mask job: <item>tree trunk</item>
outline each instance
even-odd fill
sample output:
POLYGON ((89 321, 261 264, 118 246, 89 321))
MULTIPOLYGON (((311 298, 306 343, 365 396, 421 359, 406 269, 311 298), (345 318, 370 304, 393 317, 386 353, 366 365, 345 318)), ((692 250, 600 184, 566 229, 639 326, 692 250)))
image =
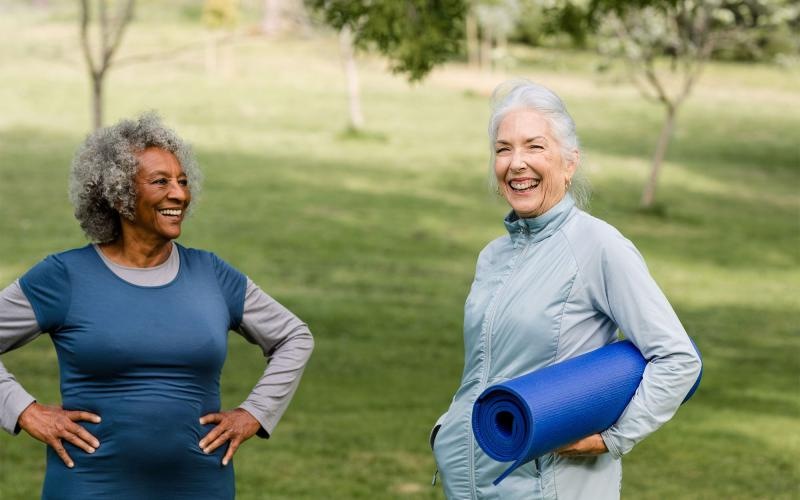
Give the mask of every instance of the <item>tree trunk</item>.
POLYGON ((261 24, 261 32, 265 35, 270 37, 278 35, 283 27, 282 24, 282 11, 281 0, 263 0, 263 14, 261 24))
POLYGON ((653 205, 659 176, 662 166, 674 128, 677 110, 674 106, 667 106, 666 113, 666 118, 663 124, 654 155, 650 175, 642 194, 640 205, 643 208, 649 208, 653 205))
POLYGON ((353 45, 352 34, 349 27, 345 26, 340 32, 340 46, 347 83, 348 91, 349 105, 350 127, 356 131, 364 127, 364 119, 361 111, 360 98, 360 89, 353 45))
POLYGON ((475 15, 471 11, 467 13, 466 20, 466 38, 468 62, 470 68, 478 68, 480 65, 480 54, 478 32, 478 24, 475 15))
POLYGON ((480 53, 480 65, 482 69, 491 71, 493 68, 492 51, 493 35, 490 29, 484 27, 481 34, 480 53))
POLYGON ((92 89, 92 97, 93 125, 95 131, 103 126, 103 85, 104 73, 95 74, 97 73, 91 73, 92 89))

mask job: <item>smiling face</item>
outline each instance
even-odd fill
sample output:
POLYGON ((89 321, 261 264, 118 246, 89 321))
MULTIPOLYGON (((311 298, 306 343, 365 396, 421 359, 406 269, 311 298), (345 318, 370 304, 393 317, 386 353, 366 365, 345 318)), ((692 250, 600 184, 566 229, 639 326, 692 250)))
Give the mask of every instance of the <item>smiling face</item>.
POLYGON ((577 150, 567 162, 562 156, 560 145, 552 135, 549 124, 540 113, 531 109, 520 108, 509 112, 499 124, 496 141, 494 145, 496 154, 494 167, 499 191, 520 218, 529 218, 541 215, 557 204, 564 196, 577 164, 577 150))
POLYGON ((176 157, 171 153, 163 149, 153 147, 145 149, 136 155, 139 163, 135 179, 137 192, 134 221, 123 220, 123 233, 134 231, 138 239, 164 242, 180 237, 181 225, 187 208, 191 200, 191 194, 188 184, 188 179, 176 157))

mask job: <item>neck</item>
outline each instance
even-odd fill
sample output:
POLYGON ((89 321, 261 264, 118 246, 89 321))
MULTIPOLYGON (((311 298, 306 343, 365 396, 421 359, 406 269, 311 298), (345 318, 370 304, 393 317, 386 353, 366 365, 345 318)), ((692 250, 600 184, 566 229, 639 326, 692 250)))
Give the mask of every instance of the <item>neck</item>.
POLYGON ((113 242, 98 245, 105 256, 117 264, 127 267, 145 268, 158 266, 167 260, 172 250, 172 241, 161 238, 148 238, 123 230, 121 236, 113 242))

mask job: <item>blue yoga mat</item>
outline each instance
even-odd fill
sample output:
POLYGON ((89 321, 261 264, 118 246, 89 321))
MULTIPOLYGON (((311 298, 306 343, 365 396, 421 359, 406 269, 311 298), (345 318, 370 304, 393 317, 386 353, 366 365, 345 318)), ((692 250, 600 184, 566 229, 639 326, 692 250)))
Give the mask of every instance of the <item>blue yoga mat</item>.
MULTIPOLYGON (((604 431, 616 422, 632 398, 640 383, 647 362, 636 347, 629 341, 619 341, 587 353, 487 388, 475 402, 472 417, 473 432, 480 448, 495 461, 514 463, 494 481, 495 486, 517 468, 535 458, 590 435, 604 431)), ((690 399, 698 386, 703 371, 683 401, 690 399)))

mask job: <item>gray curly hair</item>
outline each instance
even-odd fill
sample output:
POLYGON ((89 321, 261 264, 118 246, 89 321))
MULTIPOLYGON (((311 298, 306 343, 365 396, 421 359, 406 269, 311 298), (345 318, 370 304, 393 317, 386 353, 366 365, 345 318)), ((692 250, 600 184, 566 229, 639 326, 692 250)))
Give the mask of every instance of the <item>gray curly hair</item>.
MULTIPOLYGON (((490 154, 488 182, 490 191, 497 192, 498 187, 494 170, 495 156, 495 144, 500 124, 509 112, 519 109, 531 109, 541 114, 548 124, 554 137, 561 147, 562 158, 574 160, 574 152, 578 151, 577 161, 581 159, 579 142, 574 121, 568 112, 564 103, 556 94, 547 88, 523 78, 508 80, 497 86, 492 95, 491 104, 492 111, 488 127, 490 154)), ((591 188, 581 169, 576 167, 569 190, 579 208, 587 208, 591 194, 591 188)))
POLYGON ((101 243, 114 241, 121 235, 121 216, 133 221, 137 194, 134 180, 138 169, 137 153, 151 147, 161 148, 175 155, 187 176, 192 196, 199 194, 202 178, 201 173, 190 146, 172 130, 164 126, 156 112, 148 112, 133 120, 123 120, 112 126, 97 130, 88 136, 76 153, 72 161, 69 184, 69 197, 74 209, 74 214, 84 232, 91 241, 101 243))

